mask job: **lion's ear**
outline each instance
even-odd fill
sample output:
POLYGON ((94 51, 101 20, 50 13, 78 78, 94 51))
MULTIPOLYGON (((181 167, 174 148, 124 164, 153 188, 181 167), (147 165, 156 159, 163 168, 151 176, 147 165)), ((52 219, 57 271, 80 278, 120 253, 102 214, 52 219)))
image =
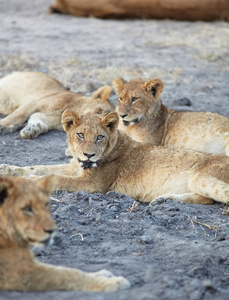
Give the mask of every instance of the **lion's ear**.
POLYGON ((57 177, 56 175, 48 175, 38 179, 35 179, 35 184, 36 182, 37 187, 43 191, 45 195, 50 196, 52 192, 56 189, 57 177))
POLYGON ((148 81, 144 84, 144 86, 145 90, 151 94, 152 94, 152 96, 156 99, 158 99, 160 96, 164 88, 164 85, 161 79, 152 79, 148 81))
POLYGON ((4 203, 6 198, 10 195, 12 190, 13 190, 14 185, 13 181, 9 178, 5 176, 0 176, 0 208, 4 203))
POLYGON ((119 78, 114 78, 113 81, 113 85, 115 89, 117 94, 119 94, 122 90, 124 86, 125 83, 126 85, 127 81, 125 79, 119 78))
POLYGON ((111 112, 102 119, 101 122, 103 126, 108 128, 111 130, 109 131, 114 131, 118 126, 119 118, 118 114, 115 112, 111 112))
POLYGON ((92 97, 94 99, 96 99, 100 101, 100 102, 104 102, 108 101, 109 98, 111 93, 111 87, 109 86, 104 86, 95 91, 92 97))
POLYGON ((66 109, 62 115, 62 119, 61 122, 65 131, 67 132, 70 128, 71 126, 76 125, 80 122, 80 119, 78 115, 72 111, 68 109, 67 110, 66 109))

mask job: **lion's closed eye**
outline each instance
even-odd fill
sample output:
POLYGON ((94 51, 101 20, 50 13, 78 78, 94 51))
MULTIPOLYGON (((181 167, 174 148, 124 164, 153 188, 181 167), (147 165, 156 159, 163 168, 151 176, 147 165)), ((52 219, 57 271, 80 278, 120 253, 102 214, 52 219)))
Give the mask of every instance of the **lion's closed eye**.
POLYGON ((31 205, 28 205, 24 207, 23 206, 22 210, 25 215, 32 216, 34 213, 33 209, 31 205))
POLYGON ((84 134, 82 133, 77 133, 78 138, 83 139, 84 139, 84 134))
POLYGON ((131 102, 132 104, 138 101, 139 99, 139 97, 133 97, 131 100, 131 102))

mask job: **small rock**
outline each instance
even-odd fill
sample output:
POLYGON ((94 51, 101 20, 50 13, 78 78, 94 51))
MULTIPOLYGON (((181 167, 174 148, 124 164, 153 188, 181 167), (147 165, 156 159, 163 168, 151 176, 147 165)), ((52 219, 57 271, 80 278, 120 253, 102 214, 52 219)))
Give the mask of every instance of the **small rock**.
POLYGON ((214 284, 211 280, 206 279, 206 281, 205 279, 202 283, 202 286, 208 289, 216 290, 216 288, 214 284))
POLYGON ((117 198, 117 193, 114 192, 114 191, 110 191, 106 193, 106 196, 110 198, 117 198))
POLYGON ((140 239, 140 243, 143 244, 150 244, 154 243, 154 238, 152 236, 147 234, 148 235, 143 235, 140 239))
POLYGON ((198 290, 191 292, 190 295, 190 300, 200 300, 202 297, 202 292, 198 290))
POLYGON ((101 220, 101 214, 99 213, 97 213, 95 219, 96 222, 100 222, 101 220))
POLYGON ((217 241, 225 241, 225 239, 226 235, 223 233, 219 235, 218 234, 217 241))
POLYGON ((192 104, 190 100, 188 98, 184 97, 173 101, 173 104, 179 106, 191 106, 192 104))

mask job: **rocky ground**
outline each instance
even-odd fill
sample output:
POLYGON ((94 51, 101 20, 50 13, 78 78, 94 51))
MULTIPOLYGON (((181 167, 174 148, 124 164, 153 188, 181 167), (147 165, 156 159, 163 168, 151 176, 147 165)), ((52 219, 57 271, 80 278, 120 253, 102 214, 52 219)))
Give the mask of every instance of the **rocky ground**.
MULTIPOLYGON (((149 78, 158 77, 164 79, 165 87, 162 97, 165 104, 173 108, 194 110, 213 111, 229 116, 229 23, 219 22, 208 23, 200 22, 193 23, 164 20, 102 20, 91 18, 80 18, 64 15, 48 14, 48 5, 53 2, 49 0, 24 1, 20 0, 0 0, 0 77, 13 71, 20 70, 42 71, 54 76, 73 90, 89 95, 97 88, 106 84, 111 85, 113 77, 122 77, 128 80, 139 77, 149 78)), ((0 299, 82 299, 86 300, 115 299, 176 299, 189 300, 229 299, 229 232, 228 211, 221 203, 208 206, 166 203, 150 207, 144 204, 138 203, 126 196, 110 192, 106 195, 82 193, 55 192, 52 196, 52 210, 59 229, 53 246, 45 250, 33 249, 38 260, 53 264, 79 268, 88 271, 94 271, 105 268, 118 275, 122 275, 130 280, 132 288, 110 294, 82 292, 45 292, 25 293, 4 291, 0 293, 0 299)), ((0 136, 0 163, 6 163, 22 166, 36 164, 52 164, 68 162, 64 154, 66 147, 65 132, 52 131, 33 140, 22 140, 17 132, 0 136)), ((116 103, 116 96, 114 91, 111 98, 116 103)))

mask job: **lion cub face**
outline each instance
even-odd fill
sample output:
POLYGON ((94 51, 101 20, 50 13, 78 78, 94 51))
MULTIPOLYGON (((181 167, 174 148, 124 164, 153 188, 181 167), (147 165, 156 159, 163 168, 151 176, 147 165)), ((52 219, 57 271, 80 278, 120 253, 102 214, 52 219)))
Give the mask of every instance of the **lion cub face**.
POLYGON ((115 129, 117 128, 119 119, 117 113, 113 112, 107 115, 103 118, 93 113, 89 113, 80 117, 72 111, 66 110, 63 114, 62 118, 62 122, 64 129, 67 133, 68 143, 74 158, 78 159, 80 166, 84 169, 95 167, 102 161, 111 148, 117 137, 117 132, 115 129))
POLYGON ((125 126, 130 126, 135 124, 139 122, 154 109, 158 99, 159 99, 164 87, 163 82, 159 79, 152 79, 148 81, 141 79, 135 79, 128 82, 121 78, 114 78, 113 84, 118 95, 118 104, 117 111, 121 120, 125 126))
POLYGON ((91 112, 104 116, 111 112, 115 110, 115 106, 114 105, 109 99, 111 92, 111 87, 109 86, 103 86, 96 91, 95 91, 92 97, 91 96, 91 101, 84 106, 83 113, 84 114, 91 112))
POLYGON ((54 176, 47 176, 41 179, 34 181, 15 177, 9 178, 11 177, 0 176, 0 217, 1 221, 0 228, 0 232, 4 232, 4 236, 6 236, 8 240, 14 244, 21 245, 27 245, 25 244, 40 246, 47 246, 51 239, 56 226, 50 214, 50 203, 49 198, 55 178, 54 176))

